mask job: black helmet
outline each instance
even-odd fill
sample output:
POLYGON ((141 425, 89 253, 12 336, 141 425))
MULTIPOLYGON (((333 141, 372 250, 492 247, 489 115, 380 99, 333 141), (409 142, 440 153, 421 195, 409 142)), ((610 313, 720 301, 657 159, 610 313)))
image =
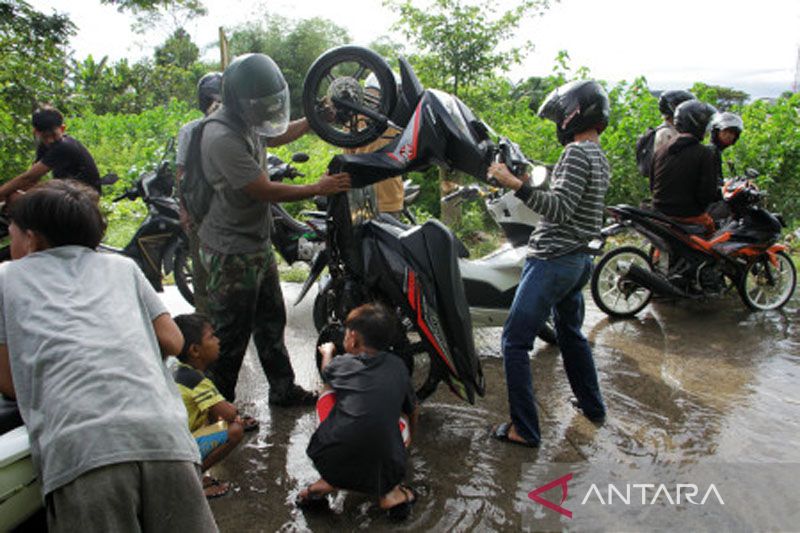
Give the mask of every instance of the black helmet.
POLYGON ((222 82, 222 101, 225 106, 251 127, 255 128, 260 134, 271 137, 278 136, 285 132, 288 126, 290 110, 289 89, 280 69, 269 56, 259 53, 240 55, 225 69, 222 82))
POLYGON ((218 72, 209 72, 200 79, 197 86, 198 96, 198 106, 201 111, 205 113, 214 102, 219 102, 221 98, 220 94, 222 82, 222 73, 218 72))
POLYGON ((676 108, 674 122, 678 132, 691 134, 700 140, 702 140, 707 132, 710 125, 711 120, 717 111, 714 107, 709 104, 696 100, 689 100, 682 103, 676 108))
POLYGON ((658 100, 659 109, 662 115, 669 117, 674 117, 676 108, 685 101, 697 99, 694 95, 688 91, 682 90, 669 90, 662 93, 658 100))
MULTIPOLYGON (((594 127, 600 134, 608 124, 610 109, 609 99, 606 92, 600 84, 592 80, 578 80, 563 85, 550 93, 540 107, 538 111, 538 116, 555 122, 557 126, 557 136, 562 145, 566 145, 574 139, 575 134, 594 127)), ((532 100, 530 107, 535 105, 532 100)))

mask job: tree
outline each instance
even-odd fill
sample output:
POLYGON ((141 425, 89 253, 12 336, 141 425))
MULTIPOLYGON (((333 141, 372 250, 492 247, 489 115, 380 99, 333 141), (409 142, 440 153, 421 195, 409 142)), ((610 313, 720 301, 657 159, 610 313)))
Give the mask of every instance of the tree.
POLYGON ((697 81, 692 87, 691 92, 700 99, 713 105, 721 111, 726 111, 736 106, 741 106, 750 98, 749 94, 743 91, 726 87, 714 85, 708 85, 697 81))
POLYGON ((385 4, 400 15, 400 20, 396 25, 418 50, 415 65, 421 77, 430 84, 457 95, 462 88, 479 82, 499 72, 507 72, 511 66, 519 63, 524 53, 532 49, 532 43, 527 41, 520 46, 503 48, 504 44, 512 38, 523 17, 542 13, 549 5, 549 0, 523 0, 515 7, 498 14, 496 4, 493 0, 481 0, 471 4, 464 0, 430 0, 425 7, 417 7, 409 0, 385 0, 385 4))
POLYGON ((207 9, 201 0, 99 0, 103 4, 116 6, 119 12, 129 11, 135 15, 136 19, 132 26, 133 30, 138 33, 144 33, 156 28, 164 30, 168 33, 173 33, 179 29, 185 27, 190 20, 207 15, 207 9))
POLYGON ((155 48, 155 61, 158 66, 172 65, 187 69, 196 62, 199 56, 199 49, 192 41, 190 36, 183 28, 179 28, 160 46, 155 48))
POLYGON ((66 88, 63 81, 67 76, 68 58, 66 47, 69 37, 75 33, 75 27, 67 16, 59 14, 46 15, 33 9, 29 4, 21 0, 1 0, 0 5, 0 63, 3 67, 0 71, 0 161, 1 177, 7 179, 31 163, 33 143, 30 124, 31 113, 39 102, 48 102, 60 107, 66 100, 66 88))
POLYGON ((292 20, 276 15, 269 15, 264 22, 250 23, 233 28, 229 40, 230 50, 233 56, 248 53, 263 53, 269 55, 280 67, 290 87, 292 116, 302 116, 302 105, 301 101, 303 82, 310 66, 323 52, 332 47, 344 44, 351 41, 347 30, 326 19, 318 17, 300 20, 292 20))

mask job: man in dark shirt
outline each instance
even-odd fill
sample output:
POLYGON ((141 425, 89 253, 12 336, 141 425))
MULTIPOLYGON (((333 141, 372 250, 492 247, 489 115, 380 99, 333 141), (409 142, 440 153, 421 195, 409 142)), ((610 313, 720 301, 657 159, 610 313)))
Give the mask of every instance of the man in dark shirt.
POLYGON ((656 210, 683 223, 704 225, 707 233, 713 233, 714 229, 713 219, 706 212, 710 204, 719 198, 716 162, 712 150, 702 144, 709 123, 716 111, 713 106, 696 100, 690 100, 679 105, 676 111, 675 122, 679 135, 657 150, 654 156, 653 175, 653 205, 656 210))
POLYGON ((100 192, 100 178, 95 162, 88 150, 77 140, 65 134, 65 127, 62 114, 54 107, 44 106, 34 111, 32 118, 33 131, 38 143, 35 163, 26 171, 0 186, 0 201, 4 201, 10 196, 18 191, 24 191, 34 186, 46 174, 52 170, 54 179, 69 178, 78 180, 100 192))

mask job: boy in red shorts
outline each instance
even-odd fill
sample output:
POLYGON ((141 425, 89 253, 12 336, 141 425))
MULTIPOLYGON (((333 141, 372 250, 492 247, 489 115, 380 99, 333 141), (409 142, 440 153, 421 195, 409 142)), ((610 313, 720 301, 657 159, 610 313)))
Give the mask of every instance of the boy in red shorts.
POLYGON ((406 447, 410 442, 416 426, 417 414, 416 398, 407 367, 401 359, 387 351, 397 332, 396 317, 381 304, 365 304, 351 311, 345 322, 344 356, 334 358, 335 347, 331 342, 318 347, 322 357, 322 376, 326 385, 317 405, 320 423, 307 448, 307 453, 322 477, 299 493, 296 502, 301 507, 324 499, 327 494, 338 489, 350 490, 377 496, 380 507, 388 512, 390 518, 402 520, 408 516, 416 495, 410 487, 400 484, 406 472, 406 447), (402 425, 397 425, 402 413, 408 415, 408 436, 402 436, 402 425))

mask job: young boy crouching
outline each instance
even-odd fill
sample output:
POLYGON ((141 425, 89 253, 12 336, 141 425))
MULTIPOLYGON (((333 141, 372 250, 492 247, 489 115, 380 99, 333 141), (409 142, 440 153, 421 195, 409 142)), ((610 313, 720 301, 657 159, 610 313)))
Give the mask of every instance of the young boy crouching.
MULTIPOLYGON (((181 393, 188 415, 190 429, 197 442, 202 460, 201 470, 204 472, 227 456, 242 440, 244 428, 236 407, 225 400, 211 380, 205 377, 204 373, 207 367, 219 358, 219 342, 208 319, 199 313, 179 315, 175 320, 185 339, 183 348, 178 357, 179 362, 174 371, 173 376, 181 393)), ((229 493, 230 483, 219 481, 210 476, 205 476, 203 480, 204 492, 207 498, 214 498, 229 493)))
POLYGON ((396 336, 397 319, 387 308, 378 304, 365 304, 351 311, 346 320, 344 342, 345 356, 335 358, 335 345, 328 343, 318 347, 322 357, 322 377, 326 385, 316 407, 321 421, 308 446, 307 453, 322 477, 299 493, 296 502, 301 507, 324 499, 326 494, 338 489, 350 490, 376 496, 382 509, 387 510, 391 519, 405 519, 417 496, 411 488, 400 484, 406 473, 406 450, 416 427, 417 411, 416 398, 407 367, 401 359, 386 351, 396 336), (403 412, 410 418, 408 437, 404 439, 399 424, 403 412))

